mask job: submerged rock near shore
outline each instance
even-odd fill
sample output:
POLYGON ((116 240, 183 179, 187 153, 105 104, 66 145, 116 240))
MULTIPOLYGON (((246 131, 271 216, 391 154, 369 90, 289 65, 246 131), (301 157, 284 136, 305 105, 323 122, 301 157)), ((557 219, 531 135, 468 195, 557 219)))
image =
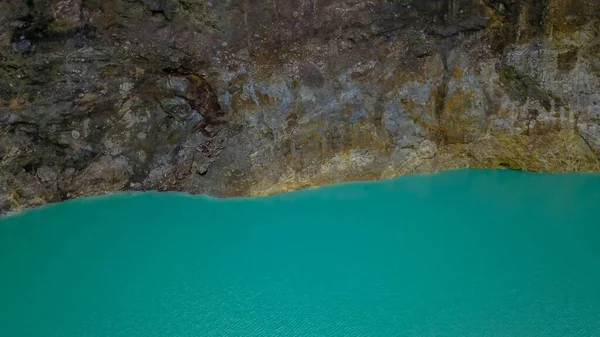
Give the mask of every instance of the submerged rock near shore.
POLYGON ((600 171, 600 2, 593 0, 221 0, 17 0, 0 2, 0 212, 9 212, 60 200, 120 190, 179 190, 222 197, 260 195, 345 181, 380 179, 404 174, 465 167, 499 167, 535 171, 600 171))

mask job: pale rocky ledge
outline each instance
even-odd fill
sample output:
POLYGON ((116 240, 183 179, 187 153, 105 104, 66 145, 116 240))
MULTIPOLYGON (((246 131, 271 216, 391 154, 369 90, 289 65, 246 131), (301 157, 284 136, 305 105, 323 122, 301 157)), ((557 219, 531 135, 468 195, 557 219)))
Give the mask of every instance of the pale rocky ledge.
POLYGON ((203 193, 218 197, 265 195, 290 190, 348 181, 382 179, 407 174, 468 167, 501 167, 531 171, 599 171, 600 146, 600 0, 77 0, 5 0, 0 2, 0 212, 6 213, 60 200, 121 190, 167 190, 203 193))

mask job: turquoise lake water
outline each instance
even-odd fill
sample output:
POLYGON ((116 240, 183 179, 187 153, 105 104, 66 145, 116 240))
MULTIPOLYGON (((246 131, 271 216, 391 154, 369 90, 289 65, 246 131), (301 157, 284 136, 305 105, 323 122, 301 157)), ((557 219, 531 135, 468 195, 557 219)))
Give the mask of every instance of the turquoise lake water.
POLYGON ((383 182, 350 184, 295 192, 265 198, 219 200, 175 194, 125 194, 65 202, 0 220, 0 336, 487 336, 600 336, 600 174, 553 175, 490 170, 458 170, 433 175, 409 176, 383 182))

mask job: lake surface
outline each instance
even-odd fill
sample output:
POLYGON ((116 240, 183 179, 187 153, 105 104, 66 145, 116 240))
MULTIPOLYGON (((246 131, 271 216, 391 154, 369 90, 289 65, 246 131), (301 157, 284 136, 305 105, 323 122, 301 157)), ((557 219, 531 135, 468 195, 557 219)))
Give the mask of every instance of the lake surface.
POLYGON ((349 184, 295 192, 265 198, 219 200, 175 194, 125 194, 64 202, 0 220, 0 336, 415 336, 600 336, 600 174, 553 175, 490 170, 458 170, 433 175, 409 176, 382 182, 349 184))

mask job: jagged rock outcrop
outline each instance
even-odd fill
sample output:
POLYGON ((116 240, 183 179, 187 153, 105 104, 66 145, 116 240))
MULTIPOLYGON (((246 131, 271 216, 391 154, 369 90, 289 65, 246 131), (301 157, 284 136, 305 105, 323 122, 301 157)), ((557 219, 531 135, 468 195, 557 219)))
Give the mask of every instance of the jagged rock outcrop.
POLYGON ((0 211, 5 212, 80 196, 123 190, 180 190, 223 197, 258 195, 345 181, 389 178, 402 174, 463 167, 502 167, 538 171, 596 171, 600 169, 600 2, 593 0, 225 0, 13 0, 0 2, 0 211))

